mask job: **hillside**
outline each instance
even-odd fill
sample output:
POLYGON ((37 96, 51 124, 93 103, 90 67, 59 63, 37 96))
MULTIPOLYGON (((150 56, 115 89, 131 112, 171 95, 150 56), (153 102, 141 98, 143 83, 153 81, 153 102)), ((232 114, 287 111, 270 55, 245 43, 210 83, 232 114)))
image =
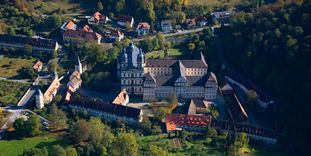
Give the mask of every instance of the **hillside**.
POLYGON ((281 134, 288 140, 294 144, 298 149, 304 153, 311 150, 306 147, 308 144, 306 138, 311 138, 310 134, 311 126, 309 122, 303 122, 310 118, 310 104, 311 74, 311 53, 310 49, 311 43, 311 33, 310 29, 311 25, 311 5, 310 1, 304 1, 303 3, 299 1, 287 4, 281 1, 275 4, 259 8, 257 12, 253 13, 239 13, 231 19, 231 26, 228 30, 223 30, 221 37, 228 60, 237 67, 249 75, 255 80, 270 89, 280 98, 280 102, 273 113, 269 115, 276 117, 279 121, 275 125, 281 134))

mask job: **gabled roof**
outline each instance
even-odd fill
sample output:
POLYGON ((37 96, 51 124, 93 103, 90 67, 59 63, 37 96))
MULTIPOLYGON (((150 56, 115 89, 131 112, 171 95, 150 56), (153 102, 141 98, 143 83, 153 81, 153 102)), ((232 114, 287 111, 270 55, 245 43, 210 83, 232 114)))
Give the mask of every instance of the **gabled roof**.
POLYGON ((76 24, 71 20, 68 22, 67 23, 65 27, 67 30, 76 30, 76 24))
POLYGON ((196 20, 194 19, 186 19, 185 23, 188 25, 196 25, 196 20))
POLYGON ((128 102, 128 95, 125 89, 123 89, 117 96, 113 101, 112 103, 117 104, 123 104, 128 102))
POLYGON ((85 25, 81 30, 81 31, 88 32, 93 32, 93 30, 87 25, 85 25))
POLYGON ((33 69, 37 70, 44 65, 43 64, 40 60, 37 60, 35 64, 33 65, 33 69))
POLYGON ((0 35, 0 42, 5 43, 14 44, 27 45, 25 44, 35 47, 53 48, 54 49, 57 43, 56 41, 52 39, 38 38, 34 38, 23 36, 15 36, 4 34, 5 35, 0 35))
POLYGON ((74 97, 71 97, 69 104, 83 107, 97 110, 108 113, 114 114, 118 116, 124 117, 131 118, 138 120, 140 116, 141 110, 137 108, 130 107, 122 105, 114 104, 112 104, 108 102, 98 101, 90 99, 74 97))
POLYGON ((44 94, 44 98, 47 100, 51 99, 51 96, 52 98, 54 92, 57 91, 60 86, 60 83, 58 78, 55 78, 50 85, 44 94))
POLYGON ((171 131, 179 129, 177 128, 189 127, 187 128, 192 127, 203 128, 207 127, 211 124, 211 120, 212 120, 211 116, 203 115, 195 115, 177 114, 169 114, 167 115, 166 116, 166 125, 167 131, 171 131))
POLYGON ((101 35, 94 32, 88 32, 76 30, 68 30, 64 32, 63 36, 66 37, 75 38, 88 39, 92 39, 97 40, 102 37, 101 36, 101 35))
POLYGON ((95 19, 99 21, 102 15, 100 12, 95 12, 93 16, 95 19))
POLYGON ((146 22, 140 22, 137 27, 136 29, 149 29, 150 27, 150 25, 146 22))

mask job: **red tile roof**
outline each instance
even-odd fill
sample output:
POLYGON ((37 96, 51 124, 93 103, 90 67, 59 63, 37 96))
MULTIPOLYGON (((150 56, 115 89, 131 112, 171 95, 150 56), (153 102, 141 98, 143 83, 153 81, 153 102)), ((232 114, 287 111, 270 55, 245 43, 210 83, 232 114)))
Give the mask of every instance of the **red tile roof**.
POLYGON ((87 25, 85 25, 81 30, 81 31, 88 32, 93 32, 93 30, 87 25))
POLYGON ((137 27, 137 29, 149 29, 150 27, 150 25, 146 22, 140 22, 137 27))
POLYGON ((33 65, 33 69, 37 70, 44 65, 43 64, 40 60, 37 60, 35 64, 33 65))
POLYGON ((176 130, 177 128, 186 127, 194 127, 203 128, 208 126, 211 122, 211 116, 203 115, 196 115, 178 114, 169 114, 167 115, 166 116, 166 125, 167 131, 176 130))
POLYGON ((69 21, 66 26, 66 29, 70 30, 74 30, 73 27, 75 24, 73 21, 69 21))

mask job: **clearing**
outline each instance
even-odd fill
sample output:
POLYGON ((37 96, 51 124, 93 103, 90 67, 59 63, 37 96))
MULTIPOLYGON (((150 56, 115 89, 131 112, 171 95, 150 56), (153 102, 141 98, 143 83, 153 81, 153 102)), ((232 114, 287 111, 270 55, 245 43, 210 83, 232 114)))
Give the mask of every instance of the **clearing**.
POLYGON ((32 59, 20 58, 10 57, 4 56, 0 56, 0 77, 9 78, 13 77, 18 76, 18 71, 24 67, 32 67, 35 60, 36 59, 30 58, 32 59))
MULTIPOLYGON (((160 50, 158 51, 147 52, 146 54, 146 58, 149 59, 155 59, 159 58, 163 59, 164 57, 164 51, 162 50, 160 50)), ((168 48, 168 53, 170 57, 176 58, 182 56, 183 54, 179 49, 175 48, 170 48, 169 50, 168 48)))

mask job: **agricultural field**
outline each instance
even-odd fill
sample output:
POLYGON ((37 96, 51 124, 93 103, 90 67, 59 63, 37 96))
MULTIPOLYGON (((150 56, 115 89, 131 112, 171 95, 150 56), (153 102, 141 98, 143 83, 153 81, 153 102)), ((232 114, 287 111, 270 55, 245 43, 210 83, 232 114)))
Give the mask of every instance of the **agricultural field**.
POLYGON ((5 105, 12 104, 16 104, 18 101, 23 95, 26 91, 30 85, 31 84, 25 83, 14 82, 12 81, 0 80, 0 103, 5 105))
POLYGON ((18 73, 20 69, 22 69, 24 67, 32 67, 35 60, 36 59, 30 58, 32 59, 20 58, 10 57, 4 56, 0 56, 0 77, 5 78, 11 78, 17 76, 18 76, 19 73, 18 73))

